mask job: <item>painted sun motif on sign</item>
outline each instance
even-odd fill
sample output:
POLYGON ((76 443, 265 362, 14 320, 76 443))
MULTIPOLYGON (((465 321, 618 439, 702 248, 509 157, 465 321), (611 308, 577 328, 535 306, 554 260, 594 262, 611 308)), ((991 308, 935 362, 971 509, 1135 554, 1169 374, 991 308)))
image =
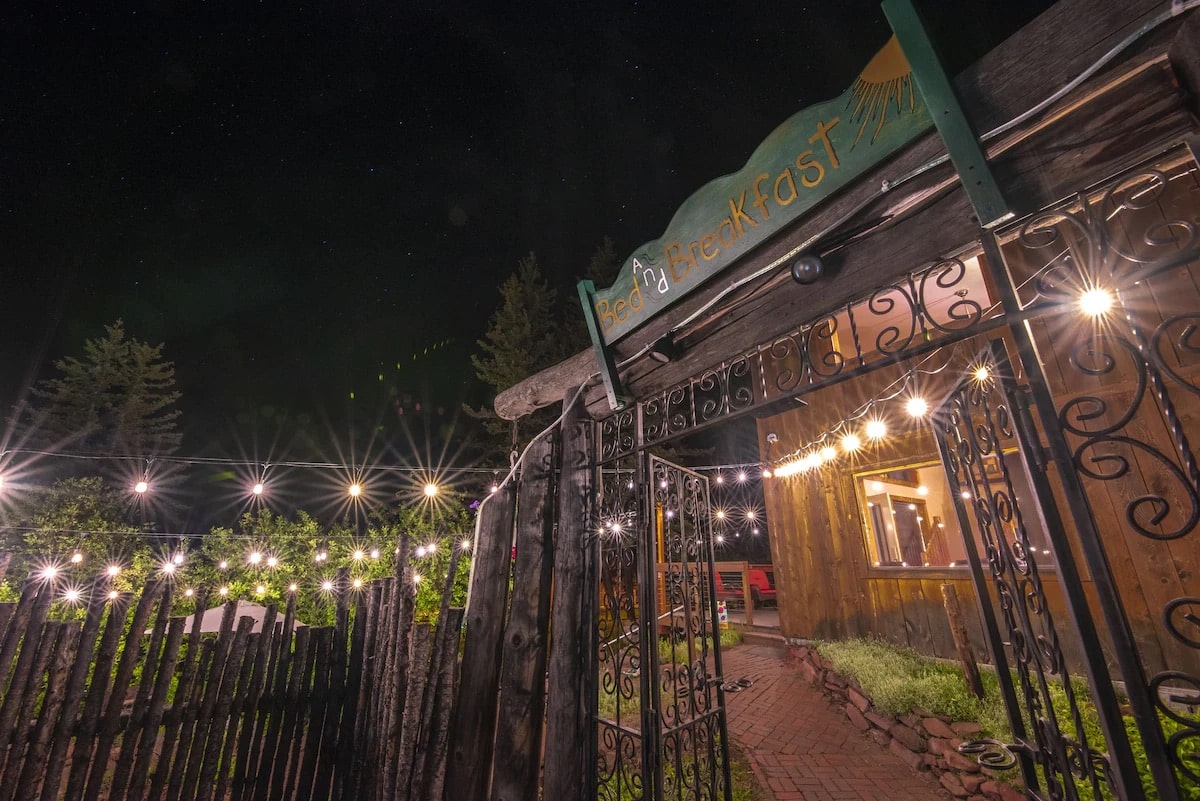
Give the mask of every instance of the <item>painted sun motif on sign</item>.
POLYGON ((906 111, 911 112, 916 108, 915 89, 910 68, 899 45, 897 38, 893 36, 865 67, 852 87, 850 104, 854 106, 851 116, 851 122, 859 124, 855 145, 862 139, 865 132, 873 125, 869 142, 874 143, 889 120, 889 112, 894 108, 895 119, 906 111))

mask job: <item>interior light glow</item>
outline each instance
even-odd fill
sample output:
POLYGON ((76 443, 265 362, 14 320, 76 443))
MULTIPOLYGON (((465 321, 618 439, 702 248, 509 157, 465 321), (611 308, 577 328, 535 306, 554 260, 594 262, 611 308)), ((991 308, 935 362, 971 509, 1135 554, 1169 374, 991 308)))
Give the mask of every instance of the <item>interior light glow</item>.
POLYGON ((905 406, 907 413, 914 418, 919 418, 925 416, 929 410, 929 404, 925 399, 919 396, 915 396, 908 399, 905 406))
POLYGON ((865 434, 868 439, 875 440, 883 439, 887 434, 887 424, 879 418, 868 421, 865 427, 865 434))
POLYGON ((1110 311, 1114 303, 1113 293, 1103 288, 1095 287, 1084 291, 1080 296, 1078 301, 1080 310, 1086 315, 1092 317, 1099 317, 1110 311))
POLYGON ((880 481, 870 481, 869 487, 870 491, 874 494, 878 494, 883 492, 885 488, 884 484, 880 481))
POLYGON ((929 492, 929 487, 922 485, 917 487, 916 491, 919 496, 928 496, 929 492))

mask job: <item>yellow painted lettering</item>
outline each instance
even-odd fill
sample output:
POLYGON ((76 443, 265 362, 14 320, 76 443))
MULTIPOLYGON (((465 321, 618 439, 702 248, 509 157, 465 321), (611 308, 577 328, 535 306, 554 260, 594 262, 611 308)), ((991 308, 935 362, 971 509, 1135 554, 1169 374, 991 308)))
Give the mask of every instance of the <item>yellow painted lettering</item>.
POLYGON ((823 165, 818 161, 811 158, 814 151, 810 149, 797 156, 795 164, 800 173, 800 179, 803 186, 810 188, 817 186, 824 178, 825 171, 823 165), (814 169, 816 172, 815 177, 810 177, 808 173, 814 169))
POLYGON ((615 316, 610 310, 609 301, 600 299, 595 302, 595 310, 596 316, 604 330, 611 328, 616 322, 615 316))
POLYGON ((727 247, 733 245, 737 238, 737 236, 732 218, 725 218, 718 227, 718 240, 721 245, 727 247), (728 237, 725 236, 728 232, 728 237))
POLYGON ((753 206, 758 209, 764 220, 769 218, 769 211, 766 204, 767 198, 761 191, 760 187, 762 183, 770 178, 769 173, 763 173, 756 178, 753 186, 755 195, 753 206))
POLYGON ((716 241, 716 236, 710 232, 703 235, 700 241, 701 249, 701 254, 705 261, 709 261, 716 257, 720 252, 720 248, 714 248, 716 241), (710 252, 710 247, 713 250, 710 252))
POLYGON ((841 165, 828 135, 833 128, 840 120, 840 118, 835 118, 827 124, 823 122, 818 122, 817 131, 809 140, 810 144, 815 144, 818 139, 821 140, 832 168, 837 169, 841 165))
POLYGON ((737 201, 731 198, 729 202, 731 213, 730 219, 732 220, 738 236, 745 236, 745 229, 743 223, 744 223, 756 228, 758 223, 749 215, 744 210, 744 205, 746 197, 746 193, 744 190, 740 197, 737 201))
POLYGON ((774 186, 774 198, 777 203, 782 206, 788 205, 796 199, 798 193, 790 167, 789 167, 776 178, 774 186), (790 189, 790 194, 785 197, 781 194, 781 186, 790 189))
POLYGON ((690 271, 694 265, 690 259, 690 254, 684 251, 681 243, 676 242, 667 246, 666 251, 666 255, 672 278, 675 283, 679 283, 690 271), (686 265, 682 272, 677 271, 677 264, 682 264, 686 265))
POLYGON ((627 302, 623 299, 617 299, 613 305, 613 313, 617 321, 624 322, 628 319, 627 302))

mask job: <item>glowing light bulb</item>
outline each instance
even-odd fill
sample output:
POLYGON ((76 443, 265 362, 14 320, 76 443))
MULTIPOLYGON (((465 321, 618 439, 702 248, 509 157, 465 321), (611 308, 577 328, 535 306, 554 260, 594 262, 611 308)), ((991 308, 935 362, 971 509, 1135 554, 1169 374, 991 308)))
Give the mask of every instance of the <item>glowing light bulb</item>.
POLYGON ((907 412, 911 417, 916 418, 922 417, 928 412, 929 408, 928 402, 923 398, 919 396, 915 396, 907 400, 905 407, 907 412))
POLYGON ((874 494, 878 494, 884 492, 884 484, 880 481, 871 481, 869 485, 870 491, 874 494))
POLYGON ((820 451, 820 456, 823 462, 828 462, 833 460, 836 458, 837 454, 836 448, 832 446, 825 446, 820 451))
POLYGON ((184 592, 185 597, 189 597, 189 598, 194 596, 194 590, 191 588, 187 588, 184 592))
POLYGON ((753 510, 748 510, 746 513, 746 519, 752 521, 756 520, 756 512, 753 510))
POLYGON ((298 585, 295 583, 291 583, 288 587, 288 591, 292 593, 295 593, 298 589, 298 585))
POLYGON ((248 556, 248 562, 252 565, 257 565, 262 561, 263 557, 261 553, 257 551, 252 551, 248 556))
POLYGON ((119 596, 118 591, 113 590, 108 593, 108 600, 116 600, 119 596))
POLYGON ((460 549, 464 552, 469 552, 471 548, 471 541, 468 537, 464 537, 459 540, 458 544, 460 549))
POLYGON ((415 572, 412 576, 412 581, 414 585, 419 585, 422 581, 422 576, 415 572))
POLYGON ((1080 296, 1078 301, 1080 310, 1088 316, 1095 317, 1101 316, 1110 311, 1114 303, 1114 298, 1111 292, 1105 289, 1097 287, 1085 291, 1080 296))
POLYGON ((419 546, 416 550, 416 555, 418 558, 422 558, 426 555, 426 550, 425 546, 419 546))
POLYGON ((499 485, 494 483, 490 486, 489 493, 494 493, 498 491, 499 489, 499 485))
POLYGON ((223 586, 219 588, 219 593, 223 598, 229 594, 229 586, 223 586))
POLYGON ((737 475, 737 481, 740 483, 744 483, 747 479, 747 474, 743 471, 739 471, 737 475))
POLYGON ((334 586, 333 582, 328 580, 324 580, 321 585, 321 589, 326 592, 330 592, 333 590, 334 586))
POLYGON ((812 470, 820 467, 822 462, 820 455, 816 452, 811 452, 806 455, 802 461, 802 465, 805 470, 812 470))
POLYGON ((63 596, 64 601, 73 604, 79 601, 80 597, 80 590, 72 588, 66 591, 63 596))
POLYGON ((880 419, 873 419, 866 424, 865 431, 867 438, 873 440, 879 440, 885 437, 888 431, 886 423, 880 419))
POLYGON ((265 488, 263 483, 259 482, 254 484, 251 491, 254 495, 259 496, 263 494, 265 488))
POLYGON ((278 558, 274 556, 268 556, 266 561, 267 567, 271 568, 275 568, 278 566, 279 562, 278 558))
POLYGON ((353 588, 357 590, 362 588, 363 582, 361 578, 355 578, 352 583, 353 588))
POLYGON ((185 558, 183 552, 178 552, 172 556, 172 560, 175 565, 182 565, 185 558))
POLYGON ((435 497, 439 492, 439 488, 434 483, 429 483, 424 486, 423 491, 425 496, 429 498, 435 497))
MULTIPOLYGON (((722 474, 718 473, 716 477, 716 483, 720 485, 724 483, 724 477, 722 474)), ((629 488, 632 489, 633 485, 631 481, 629 488)))
POLYGON ((718 544, 723 544, 725 540, 724 535, 720 534, 717 534, 715 538, 715 542, 718 544))
POLYGON ((426 546, 426 550, 428 554, 436 553, 438 549, 438 546, 436 542, 431 542, 426 546))
POLYGON ((963 490, 961 493, 961 497, 964 499, 969 499, 971 498, 971 494, 968 490, 963 490))
POLYGON ((256 594, 261 595, 265 594, 266 590, 265 585, 260 584, 256 586, 256 594))
POLYGON ((221 570, 227 570, 229 565, 227 560, 221 560, 218 564, 218 568, 221 570))
POLYGON ((380 550, 377 548, 372 548, 369 555, 371 559, 375 560, 380 558, 380 550))
POLYGON ((149 487, 148 483, 144 480, 136 483, 134 487, 134 491, 140 494, 142 494, 148 491, 149 487))
POLYGON ((929 493, 929 487, 922 485, 917 487, 916 491, 919 496, 927 496, 929 493))
POLYGON ((360 496, 362 492, 362 488, 360 484, 354 483, 349 486, 349 496, 356 498, 360 496))
POLYGON ((715 514, 716 518, 719 520, 724 520, 726 515, 725 510, 718 509, 715 514))
POLYGON ((162 563, 160 567, 160 571, 164 574, 169 575, 173 574, 175 572, 176 566, 173 561, 167 560, 162 563))
POLYGON ((120 574, 122 569, 120 565, 114 564, 109 564, 106 569, 106 574, 110 577, 114 577, 120 574))
POLYGON ((975 381, 981 383, 986 382, 990 376, 990 372, 987 366, 981 365, 976 368, 972 373, 972 376, 975 381))
POLYGON ((361 549, 355 549, 352 553, 352 559, 355 561, 362 561, 366 556, 365 552, 361 549))
POLYGON ((773 474, 771 469, 768 467, 764 467, 761 474, 763 478, 771 478, 773 474))
POLYGON ((858 435, 851 433, 842 436, 841 443, 843 451, 847 453, 852 453, 858 450, 861 446, 862 442, 858 435))

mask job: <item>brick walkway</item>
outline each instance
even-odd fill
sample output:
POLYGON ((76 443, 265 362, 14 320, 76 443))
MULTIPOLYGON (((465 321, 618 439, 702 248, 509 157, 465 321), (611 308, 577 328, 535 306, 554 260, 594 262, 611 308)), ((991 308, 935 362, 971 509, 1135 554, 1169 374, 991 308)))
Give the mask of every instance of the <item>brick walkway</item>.
POLYGON ((754 684, 742 692, 726 693, 729 731, 734 742, 740 746, 763 787, 769 790, 774 801, 849 801, 885 799, 892 801, 924 801, 951 798, 929 774, 918 773, 852 726, 841 710, 834 708, 825 696, 810 686, 786 660, 786 651, 778 646, 746 644, 723 652, 724 676, 727 682, 745 677, 754 684))

